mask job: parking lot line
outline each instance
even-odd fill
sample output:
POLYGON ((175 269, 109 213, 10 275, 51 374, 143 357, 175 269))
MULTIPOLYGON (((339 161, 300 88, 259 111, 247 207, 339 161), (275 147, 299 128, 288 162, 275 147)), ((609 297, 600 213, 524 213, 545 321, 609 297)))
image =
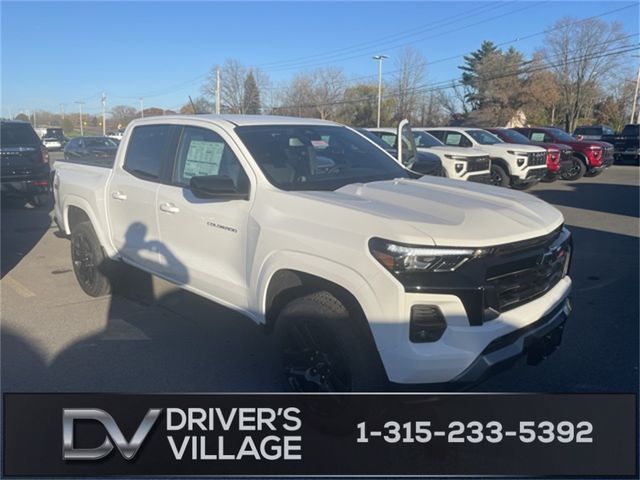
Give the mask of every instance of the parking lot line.
POLYGON ((19 295, 25 298, 33 297, 37 295, 17 280, 9 276, 5 276, 1 283, 8 285, 19 295))

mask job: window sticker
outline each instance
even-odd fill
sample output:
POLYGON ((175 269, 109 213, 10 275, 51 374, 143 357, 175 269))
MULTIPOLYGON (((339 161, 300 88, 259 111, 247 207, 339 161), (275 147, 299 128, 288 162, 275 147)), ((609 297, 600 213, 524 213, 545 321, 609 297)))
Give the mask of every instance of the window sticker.
POLYGON ((448 145, 452 145, 456 146, 461 144, 462 135, 458 133, 450 133, 447 135, 446 144, 448 145))
POLYGON ((314 148, 318 148, 321 149, 329 147, 329 144, 324 140, 311 140, 311 143, 314 148))
POLYGON ((217 175, 219 174, 221 160, 225 146, 224 142, 215 142, 192 140, 190 143, 184 169, 183 178, 188 179, 194 176, 217 175))
POLYGON ((531 138, 531 140, 538 142, 540 142, 544 141, 544 133, 532 133, 531 138))

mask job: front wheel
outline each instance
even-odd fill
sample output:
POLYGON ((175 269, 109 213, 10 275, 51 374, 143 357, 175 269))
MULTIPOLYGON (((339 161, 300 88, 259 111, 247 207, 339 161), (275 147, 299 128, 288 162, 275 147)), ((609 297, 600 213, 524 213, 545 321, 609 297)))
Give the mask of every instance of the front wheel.
POLYGON ((378 391, 386 389, 388 383, 374 345, 369 333, 359 326, 343 304, 327 291, 322 291, 307 295, 292 301, 283 308, 276 321, 276 333, 281 353, 285 388, 290 391, 309 392, 329 392, 378 391))
POLYGON ((586 165, 580 159, 576 157, 572 157, 572 165, 568 168, 562 171, 560 175, 563 180, 568 181, 574 181, 578 180, 584 176, 587 170, 586 165))
POLYGON ((496 186, 504 187, 508 187, 510 183, 508 174, 501 166, 492 164, 490 171, 490 180, 489 184, 496 186))
POLYGON ((80 286, 85 293, 93 297, 99 297, 111 293, 111 281, 110 277, 112 270, 111 260, 106 257, 103 251, 96 234, 92 226, 89 222, 81 222, 74 227, 71 232, 71 257, 75 276, 80 286))

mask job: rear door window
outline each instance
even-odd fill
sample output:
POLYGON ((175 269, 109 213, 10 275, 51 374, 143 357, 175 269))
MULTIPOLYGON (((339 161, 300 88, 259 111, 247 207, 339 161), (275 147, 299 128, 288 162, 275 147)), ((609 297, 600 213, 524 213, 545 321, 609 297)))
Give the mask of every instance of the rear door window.
POLYGON ((543 132, 532 132, 530 136, 531 140, 535 141, 536 142, 544 142, 545 140, 545 133, 543 132))
POLYGON ((146 180, 158 180, 161 178, 163 167, 170 157, 175 129, 172 125, 152 125, 135 127, 131 135, 127 149, 123 168, 133 175, 146 180))
POLYGON ((446 145, 464 147, 470 147, 471 143, 462 133, 456 132, 445 132, 445 140, 444 142, 446 145))

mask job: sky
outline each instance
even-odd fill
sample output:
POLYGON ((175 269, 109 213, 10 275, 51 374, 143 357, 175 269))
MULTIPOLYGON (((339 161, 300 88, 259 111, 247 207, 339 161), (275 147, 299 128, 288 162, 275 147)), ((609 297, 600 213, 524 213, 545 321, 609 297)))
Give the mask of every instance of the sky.
POLYGON ((434 1, 412 2, 114 2, 0 2, 1 42, 0 113, 3 117, 34 110, 60 111, 62 103, 66 112, 77 111, 76 101, 83 101, 85 112, 97 113, 101 110, 100 94, 107 93, 107 109, 121 103, 139 107, 139 97, 144 97, 144 108, 155 107, 176 110, 191 97, 199 96, 202 83, 212 66, 234 57, 248 67, 259 67, 270 77, 276 93, 295 73, 323 66, 342 67, 349 80, 377 81, 377 62, 370 57, 376 54, 389 55, 383 66, 385 79, 390 80, 402 49, 409 45, 422 53, 427 61, 426 84, 458 78, 463 55, 477 49, 483 40, 514 47, 528 56, 541 46, 545 31, 565 15, 578 19, 602 15, 603 21, 620 21, 634 44, 638 42, 640 2, 636 1, 505 1, 498 2, 434 1))

